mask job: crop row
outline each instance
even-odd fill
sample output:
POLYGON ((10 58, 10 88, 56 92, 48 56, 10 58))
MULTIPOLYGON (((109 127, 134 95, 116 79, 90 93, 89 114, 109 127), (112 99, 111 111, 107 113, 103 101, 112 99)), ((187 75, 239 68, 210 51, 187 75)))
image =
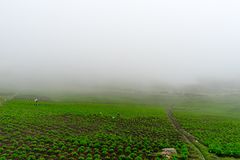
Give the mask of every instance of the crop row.
POLYGON ((115 104, 114 106, 102 104, 75 104, 48 102, 41 102, 40 106, 35 106, 30 102, 23 100, 10 100, 0 108, 0 160, 8 159, 19 160, 51 159, 49 160, 62 159, 117 159, 134 159, 138 160, 145 159, 163 159, 163 157, 159 154, 163 148, 176 148, 178 153, 175 158, 187 159, 188 154, 187 148, 184 144, 179 135, 174 129, 168 120, 166 114, 159 108, 146 108, 134 106, 134 110, 131 105, 125 105, 123 106, 115 104))
POLYGON ((153 117, 141 118, 130 118, 128 119, 119 117, 115 118, 105 116, 97 115, 80 116, 74 115, 60 115, 56 116, 52 116, 34 117, 38 120, 31 120, 31 118, 21 119, 15 119, 7 116, 2 118, 0 126, 1 137, 0 138, 0 157, 8 159, 89 159, 143 159, 151 157, 152 154, 161 151, 162 148, 169 147, 175 147, 181 150, 182 144, 177 133, 173 129, 166 119, 153 117))
POLYGON ((201 115, 191 116, 184 114, 180 113, 176 114, 177 118, 185 129, 195 136, 196 136, 199 141, 208 147, 209 151, 209 152, 217 154, 219 156, 230 156, 240 158, 240 136, 239 138, 240 132, 240 123, 238 119, 227 119, 223 117, 217 116, 206 116, 208 115, 202 116, 201 115))

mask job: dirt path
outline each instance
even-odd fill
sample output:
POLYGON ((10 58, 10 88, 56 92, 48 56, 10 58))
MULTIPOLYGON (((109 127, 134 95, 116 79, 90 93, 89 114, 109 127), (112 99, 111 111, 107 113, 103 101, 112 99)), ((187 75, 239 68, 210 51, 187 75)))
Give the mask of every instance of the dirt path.
POLYGON ((167 114, 170 121, 174 127, 179 133, 185 141, 189 144, 190 148, 190 152, 193 152, 191 153, 195 155, 191 155, 190 159, 201 160, 207 160, 203 153, 201 152, 196 144, 197 143, 199 142, 195 139, 195 137, 190 134, 183 129, 177 121, 172 112, 172 109, 170 108, 167 109, 167 114))

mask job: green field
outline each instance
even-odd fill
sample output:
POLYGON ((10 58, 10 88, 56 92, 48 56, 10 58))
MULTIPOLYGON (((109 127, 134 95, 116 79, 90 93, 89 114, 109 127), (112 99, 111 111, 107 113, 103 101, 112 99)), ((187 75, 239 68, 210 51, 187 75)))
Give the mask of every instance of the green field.
POLYGON ((153 158, 160 159, 161 157, 156 153, 160 152, 162 148, 171 147, 176 148, 179 154, 175 157, 186 157, 186 147, 181 139, 168 120, 164 110, 161 106, 133 104, 113 104, 103 103, 75 102, 75 103, 59 101, 41 101, 38 106, 34 106, 33 100, 23 99, 12 99, 4 104, 0 109, 0 115, 1 119, 0 124, 0 147, 1 159, 92 159, 148 159, 153 158))
POLYGON ((129 160, 134 159, 138 160, 145 159, 165 159, 160 153, 163 148, 176 148, 177 154, 172 157, 172 159, 199 159, 192 147, 193 145, 186 142, 180 133, 176 131, 168 117, 167 112, 167 108, 172 107, 173 113, 182 128, 193 135, 200 142, 198 147, 206 159, 240 159, 240 141, 240 101, 237 96, 208 96, 164 95, 110 95, 74 95, 63 97, 42 98, 37 106, 33 102, 33 96, 17 96, 6 101, 6 97, 1 96, 0 117, 0 160, 11 159, 17 160, 53 159, 90 159, 124 159, 129 160))
POLYGON ((231 157, 240 158, 240 100, 238 96, 230 96, 219 96, 197 97, 189 97, 180 103, 176 103, 176 106, 174 107, 175 115, 178 120, 184 129, 186 130, 196 137, 200 143, 208 147, 208 152, 214 153, 220 157, 231 157))

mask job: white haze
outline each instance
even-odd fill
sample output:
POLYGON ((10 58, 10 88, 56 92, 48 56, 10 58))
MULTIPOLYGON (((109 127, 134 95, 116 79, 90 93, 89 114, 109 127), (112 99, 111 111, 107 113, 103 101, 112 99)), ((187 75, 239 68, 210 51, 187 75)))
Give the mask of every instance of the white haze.
POLYGON ((230 81, 240 77, 240 0, 203 0, 199 1, 187 0, 136 0, 58 0, 1 0, 0 5, 0 88, 16 88, 20 89, 31 88, 46 88, 53 87, 77 88, 81 86, 92 86, 122 84, 133 84, 142 86, 164 84, 177 85, 198 83, 201 79, 210 79, 222 81, 230 81))

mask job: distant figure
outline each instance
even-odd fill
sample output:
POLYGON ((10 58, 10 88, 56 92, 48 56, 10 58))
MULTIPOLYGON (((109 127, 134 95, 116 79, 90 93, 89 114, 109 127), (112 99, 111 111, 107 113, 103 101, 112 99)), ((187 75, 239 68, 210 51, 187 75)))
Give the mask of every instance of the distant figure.
POLYGON ((35 104, 33 105, 38 105, 38 98, 35 98, 34 100, 35 104))

